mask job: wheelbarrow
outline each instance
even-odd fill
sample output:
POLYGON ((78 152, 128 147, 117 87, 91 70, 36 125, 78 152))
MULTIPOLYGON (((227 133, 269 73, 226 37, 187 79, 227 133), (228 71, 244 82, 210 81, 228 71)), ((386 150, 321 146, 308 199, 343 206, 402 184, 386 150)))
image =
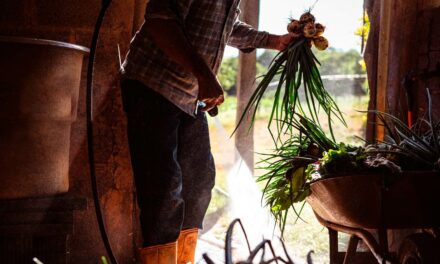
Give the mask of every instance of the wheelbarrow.
MULTIPOLYGON (((372 253, 374 263, 429 264, 440 263, 439 229, 440 225, 440 172, 421 172, 406 172, 399 175, 374 174, 343 176, 320 180, 311 184, 311 194, 307 199, 320 223, 329 229, 330 241, 330 263, 358 263, 360 252, 356 252, 358 244, 361 239, 372 253), (401 243, 398 252, 390 252, 388 242, 388 231, 392 229, 415 229, 424 231, 409 236, 401 243), (342 260, 338 251, 338 232, 342 232, 351 235, 347 250, 342 260)), ((363 258, 362 263, 372 263, 363 258)))

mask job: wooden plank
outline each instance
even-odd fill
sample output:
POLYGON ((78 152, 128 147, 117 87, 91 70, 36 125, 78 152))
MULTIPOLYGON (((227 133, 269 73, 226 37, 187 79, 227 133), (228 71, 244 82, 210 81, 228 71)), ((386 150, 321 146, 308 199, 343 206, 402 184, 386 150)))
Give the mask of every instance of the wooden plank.
MULTIPOLYGON (((366 0, 365 5, 366 10, 370 19, 371 27, 368 37, 367 45, 365 50, 364 57, 367 67, 369 89, 370 91, 370 99, 368 107, 369 110, 375 110, 377 105, 376 98, 377 100, 378 62, 379 38, 380 27, 381 29, 380 20, 380 1, 366 0)), ((375 138, 376 129, 375 122, 375 115, 372 113, 368 113, 367 121, 366 136, 366 140, 369 142, 374 142, 375 138)))
POLYGON ((343 263, 345 264, 349 264, 353 263, 354 259, 356 255, 357 248, 360 240, 357 236, 353 235, 351 235, 348 246, 347 251, 345 255, 343 263))
POLYGON ((67 212, 26 212, 4 213, 0 213, 0 226, 12 225, 25 224, 73 224, 73 211, 67 212))
POLYGON ((421 9, 430 9, 440 7, 440 0, 422 0, 421 3, 421 9))
MULTIPOLYGON (((255 89, 256 67, 256 51, 246 54, 240 53, 239 58, 239 62, 237 84, 237 115, 236 117, 237 123, 240 118, 251 96, 255 89)), ((253 128, 249 129, 251 122, 250 114, 243 121, 235 134, 235 144, 240 154, 250 169, 253 173, 254 161, 254 135, 253 128)), ((246 23, 256 28, 258 27, 259 7, 259 0, 246 0, 241 2, 240 7, 242 14, 241 20, 246 23)))
MULTIPOLYGON (((419 12, 416 28, 420 30, 417 35, 417 46, 418 56, 417 71, 420 72, 435 70, 437 63, 440 63, 440 33, 438 32, 440 29, 440 7, 432 9, 424 10, 419 12)), ((433 108, 434 120, 438 120, 440 116, 440 109, 438 106, 438 102, 440 102, 440 96, 438 87, 440 86, 440 78, 435 78, 428 80, 419 80, 414 83, 413 92, 417 100, 413 110, 418 117, 426 117, 428 106, 426 96, 426 87, 430 88, 433 101, 433 108)))
POLYGON ((53 212, 58 211, 83 210, 87 209, 87 200, 86 198, 70 196, 71 195, 62 195, 58 196, 39 198, 19 199, 15 200, 0 200, 0 213, 13 212, 49 211, 53 212))
POLYGON ((330 253, 330 264, 335 264, 340 263, 338 260, 338 232, 334 230, 329 228, 328 231, 329 231, 329 235, 330 253))
POLYGON ((23 225, 21 224, 19 225, 14 225, 0 226, 0 237, 11 235, 15 235, 24 234, 29 236, 42 235, 54 235, 71 234, 73 231, 73 224, 47 224, 49 225, 41 224, 27 224, 23 225))
MULTIPOLYGON (((389 42, 390 38, 391 18, 392 9, 394 0, 382 0, 381 3, 380 19, 381 29, 379 35, 378 67, 377 93, 376 98, 376 110, 382 111, 386 111, 386 99, 387 95, 388 75, 389 53, 389 42)), ((384 127, 377 124, 376 129, 376 139, 381 140, 384 138, 384 127)), ((380 125, 380 120, 376 117, 376 123, 380 125)))
MULTIPOLYGON (((417 40, 416 38, 418 29, 416 28, 417 22, 417 0, 393 0, 393 7, 391 11, 391 17, 389 38, 388 45, 388 72, 386 88, 387 98, 386 103, 387 111, 393 114, 402 120, 407 120, 407 116, 408 108, 406 91, 401 82, 411 70, 416 70, 417 59, 416 44, 417 40)), ((411 93, 409 96, 410 101, 415 101, 411 93)))

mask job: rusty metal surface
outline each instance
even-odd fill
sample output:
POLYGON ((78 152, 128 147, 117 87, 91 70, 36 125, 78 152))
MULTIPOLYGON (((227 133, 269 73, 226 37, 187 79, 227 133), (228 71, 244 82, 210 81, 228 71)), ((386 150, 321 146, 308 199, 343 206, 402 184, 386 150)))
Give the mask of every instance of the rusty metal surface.
POLYGON ((337 247, 338 241, 338 232, 342 232, 358 238, 362 240, 369 249, 372 255, 377 262, 377 263, 390 264, 395 264, 395 260, 387 252, 387 250, 382 249, 372 233, 366 229, 360 228, 354 228, 341 225, 329 222, 319 217, 319 215, 315 215, 321 224, 329 229, 330 233, 330 239, 333 240, 333 244, 330 245, 330 254, 331 258, 330 263, 332 264, 341 263, 338 259, 338 253, 345 253, 344 259, 351 259, 356 257, 359 252, 347 250, 347 252, 339 252, 337 247))
POLYGON ((39 45, 46 46, 52 46, 69 49, 77 50, 82 52, 86 54, 90 52, 90 49, 83 46, 78 45, 74 44, 57 41, 51 40, 42 39, 34 38, 29 38, 10 36, 1 36, 0 34, 0 42, 19 44, 39 45))
POLYGON ((68 45, 54 45, 55 42, 46 43, 42 41, 35 43, 34 38, 26 41, 22 38, 17 42, 0 40, 0 106, 0 187, 0 199, 8 199, 44 196, 67 192, 69 185, 68 174, 71 124, 76 118, 82 64, 85 51, 68 45))
POLYGON ((438 189, 440 185, 440 174, 435 172, 414 172, 401 174, 393 182, 386 176, 378 174, 347 176, 327 179, 315 182, 311 186, 311 194, 306 201, 311 205, 316 214, 325 221, 352 228, 373 229, 384 228, 391 229, 436 227, 440 226, 440 215, 437 208, 440 201, 440 193, 438 189))

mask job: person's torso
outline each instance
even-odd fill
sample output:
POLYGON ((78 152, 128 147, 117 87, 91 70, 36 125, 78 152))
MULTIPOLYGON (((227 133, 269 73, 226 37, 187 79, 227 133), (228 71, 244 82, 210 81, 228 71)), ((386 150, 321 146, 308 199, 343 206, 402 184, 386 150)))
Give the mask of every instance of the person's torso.
MULTIPOLYGON (((129 53, 124 64, 124 70, 127 77, 140 81, 150 88, 158 92, 174 103, 184 111, 190 114, 194 109, 198 91, 197 82, 195 78, 190 72, 167 57, 153 42, 148 36, 145 31, 145 27, 143 25, 133 39, 129 53)), ((218 71, 226 44, 234 23, 238 17, 239 13, 238 5, 240 0, 225 0, 221 1, 211 0, 176 0, 175 11, 181 23, 183 23, 183 29, 190 43, 201 57, 202 56, 215 73, 218 71), (186 13, 186 17, 182 17, 182 13, 186 13), (191 4, 188 9, 189 2, 191 4)))

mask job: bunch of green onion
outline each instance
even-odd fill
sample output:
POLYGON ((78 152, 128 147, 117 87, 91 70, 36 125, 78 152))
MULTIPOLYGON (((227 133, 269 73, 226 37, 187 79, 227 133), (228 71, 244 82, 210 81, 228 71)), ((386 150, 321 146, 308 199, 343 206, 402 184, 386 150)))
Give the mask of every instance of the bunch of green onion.
POLYGON ((253 124, 261 100, 275 77, 280 77, 276 87, 274 99, 268 125, 270 131, 272 132, 270 128, 273 121, 277 123, 277 137, 274 137, 275 141, 279 140, 282 133, 291 128, 287 124, 291 124, 297 113, 308 117, 319 125, 318 114, 321 108, 327 116, 330 132, 333 138, 332 121, 335 115, 344 125, 345 122, 341 112, 333 99, 325 89, 318 68, 319 62, 313 53, 311 48, 313 45, 319 50, 325 50, 328 46, 328 42, 326 38, 322 36, 325 30, 324 26, 315 22, 314 16, 309 12, 302 14, 299 20, 292 20, 288 25, 287 29, 291 34, 295 34, 297 40, 292 43, 284 50, 279 52, 270 65, 267 73, 258 85, 255 91, 251 97, 238 123, 237 128, 242 122, 246 116, 251 113, 251 123, 253 124), (302 103, 299 94, 300 89, 303 89, 305 99, 302 103))

